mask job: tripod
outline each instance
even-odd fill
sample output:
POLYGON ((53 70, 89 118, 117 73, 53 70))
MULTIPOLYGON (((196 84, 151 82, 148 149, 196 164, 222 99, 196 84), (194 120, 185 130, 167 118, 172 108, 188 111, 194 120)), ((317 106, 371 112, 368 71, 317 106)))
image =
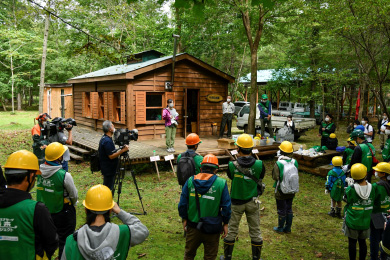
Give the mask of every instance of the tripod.
POLYGON ((133 170, 128 152, 126 152, 121 154, 118 162, 114 183, 114 187, 112 191, 114 198, 115 190, 117 189, 118 198, 117 203, 119 205, 120 196, 122 191, 122 186, 123 180, 127 171, 126 172, 126 168, 127 164, 129 166, 131 175, 138 194, 138 197, 142 207, 143 213, 132 213, 130 214, 137 215, 146 215, 147 213, 144 208, 141 195, 137 184, 136 177, 133 170))

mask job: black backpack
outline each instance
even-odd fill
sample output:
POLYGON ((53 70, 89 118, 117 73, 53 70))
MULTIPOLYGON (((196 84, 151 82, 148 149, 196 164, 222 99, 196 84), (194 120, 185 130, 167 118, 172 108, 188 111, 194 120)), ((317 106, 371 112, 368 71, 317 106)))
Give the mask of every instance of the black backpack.
POLYGON ((195 164, 194 157, 198 154, 194 153, 191 156, 189 152, 185 152, 181 154, 181 157, 177 165, 177 177, 179 185, 183 186, 188 179, 189 178, 194 175, 195 175, 195 164))
MULTIPOLYGON (((373 131, 373 135, 371 136, 372 138, 373 141, 375 137, 375 130, 373 126, 372 127, 373 131)), ((371 125, 367 124, 367 132, 369 130, 369 126, 371 125)))
POLYGON ((101 170, 99 156, 99 152, 97 151, 93 153, 92 153, 90 157, 90 165, 91 173, 100 171, 101 170))

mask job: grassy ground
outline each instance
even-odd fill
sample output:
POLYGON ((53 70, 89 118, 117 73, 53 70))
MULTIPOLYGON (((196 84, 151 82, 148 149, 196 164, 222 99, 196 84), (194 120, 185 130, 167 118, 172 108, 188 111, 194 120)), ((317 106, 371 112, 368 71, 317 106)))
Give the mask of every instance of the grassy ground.
MULTIPOLYGON (((276 206, 272 186, 271 170, 275 161, 274 157, 264 159, 266 170, 265 182, 267 186, 265 194, 261 198, 263 210, 261 216, 261 227, 264 243, 262 259, 316 259, 318 255, 323 259, 347 259, 347 240, 341 232, 342 219, 330 218, 327 214, 330 204, 329 195, 324 194, 324 179, 300 171, 300 191, 294 199, 293 208, 295 216, 291 235, 282 235, 274 233, 271 228, 277 224, 276 206)), ((181 192, 175 178, 169 170, 169 165, 161 164, 159 168, 167 170, 160 172, 162 181, 158 181, 157 176, 151 166, 137 167, 137 180, 143 197, 143 201, 147 212, 147 216, 139 216, 140 220, 150 229, 150 236, 144 243, 131 249, 128 259, 134 259, 143 254, 147 254, 141 259, 155 259, 174 260, 183 258, 185 243, 183 236, 181 221, 177 211, 177 207, 181 192)), ((0 114, 1 119, 0 124, 6 128, 0 127, 0 164, 4 165, 8 155, 14 151, 21 149, 31 150, 32 143, 29 129, 32 125, 32 119, 37 113, 25 113, 21 112, 14 116, 0 114), (19 123, 18 127, 11 126, 10 121, 19 123)), ((83 225, 85 221, 84 209, 81 203, 89 187, 103 182, 100 173, 90 174, 88 163, 75 164, 71 161, 70 170, 79 191, 79 203, 77 207, 77 228, 83 225)), ((120 206, 130 212, 141 212, 141 208, 132 179, 128 175, 125 179, 120 206)), ((239 239, 234 246, 234 259, 251 259, 250 239, 248 235, 248 227, 245 217, 241 221, 239 239)), ((308 146, 318 145, 320 140, 317 136, 318 130, 313 129, 300 139, 299 143, 304 143, 308 146)), ((347 137, 345 127, 341 126, 336 133, 339 139, 339 144, 343 145, 347 137)), ((197 259, 203 259, 203 247, 198 250, 197 259)), ((218 175, 227 180, 226 174, 222 172, 218 175)), ((219 256, 223 251, 223 246, 220 242, 219 256)), ((112 221, 119 224, 118 218, 112 221)))

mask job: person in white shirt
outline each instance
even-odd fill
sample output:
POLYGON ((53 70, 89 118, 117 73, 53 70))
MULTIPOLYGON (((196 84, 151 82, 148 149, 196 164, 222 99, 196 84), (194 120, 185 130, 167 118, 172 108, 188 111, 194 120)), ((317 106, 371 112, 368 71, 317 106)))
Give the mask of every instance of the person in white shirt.
POLYGON ((372 139, 374 132, 373 134, 374 130, 373 128, 370 124, 369 126, 369 121, 368 117, 364 116, 361 122, 364 127, 364 133, 366 140, 368 143, 372 143, 373 141, 373 137, 372 139))
POLYGON ((231 138, 231 130, 233 114, 235 110, 235 106, 234 105, 231 101, 231 96, 227 96, 227 101, 222 104, 222 109, 223 115, 221 123, 219 138, 222 138, 224 133, 224 130, 227 123, 227 137, 230 138, 231 138))
POLYGON ((389 119, 387 113, 383 113, 382 120, 379 119, 378 122, 378 131, 380 142, 380 149, 382 150, 384 149, 384 145, 386 137, 385 132, 386 128, 386 124, 389 123, 389 119))
POLYGON ((285 121, 284 126, 287 126, 290 130, 291 128, 292 133, 294 133, 295 129, 295 124, 292 119, 292 115, 288 115, 290 116, 287 116, 287 121, 285 121))

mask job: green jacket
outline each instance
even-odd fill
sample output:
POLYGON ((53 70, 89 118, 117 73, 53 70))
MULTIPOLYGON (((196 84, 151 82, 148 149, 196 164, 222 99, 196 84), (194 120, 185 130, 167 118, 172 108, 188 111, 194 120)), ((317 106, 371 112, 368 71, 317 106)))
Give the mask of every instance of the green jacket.
MULTIPOLYGON (((323 126, 320 128, 325 128, 326 130, 330 130, 334 124, 333 122, 332 122, 328 124, 326 122, 322 122, 321 126, 323 126)), ((325 131, 322 131, 322 137, 329 137, 330 135, 331 134, 325 131)))
POLYGON ((196 204, 195 189, 193 182, 195 176, 191 176, 187 181, 189 196, 188 217, 189 221, 196 223, 200 221, 200 217, 218 217, 220 210, 220 203, 222 195, 224 189, 227 181, 221 178, 217 177, 212 185, 208 191, 208 192, 203 195, 199 194, 199 200, 201 216, 199 216, 196 204))
POLYGON ((388 138, 385 143, 384 148, 382 152, 382 157, 385 162, 388 162, 390 159, 390 138, 388 138))
POLYGON ((367 200, 363 200, 356 192, 354 186, 350 186, 346 189, 347 203, 344 209, 345 219, 346 224, 349 228, 357 230, 366 230, 370 228, 371 214, 373 210, 376 193, 376 186, 372 186, 371 192, 367 200))
POLYGON ((375 186, 376 191, 374 204, 373 213, 387 213, 387 209, 388 211, 390 208, 390 197, 387 193, 385 187, 382 186, 377 184, 378 183, 374 183, 373 186, 375 186))
MULTIPOLYGON (((258 196, 257 189, 257 184, 250 178, 246 176, 237 169, 233 162, 229 162, 229 169, 232 175, 231 196, 232 199, 247 200, 258 196)), ((249 168, 252 175, 259 179, 262 172, 263 166, 263 162, 260 160, 256 160, 256 162, 249 168)))
POLYGON ((6 208, 0 208, 0 258, 10 260, 34 260, 36 255, 35 250, 35 233, 33 224, 35 209, 37 202, 29 199, 27 199, 6 208))
POLYGON ((348 147, 347 147, 344 152, 345 156, 346 160, 345 158, 344 165, 349 165, 351 161, 351 160, 354 150, 348 147))
MULTIPOLYGON (((200 155, 198 154, 193 158, 195 162, 195 172, 196 174, 200 173, 201 167, 201 163, 203 160, 203 156, 200 155)), ((181 156, 181 154, 179 154, 177 158, 177 164, 179 163, 181 156)))
MULTIPOLYGON (((119 227, 120 232, 119 236, 118 243, 113 256, 112 259, 122 260, 126 260, 130 246, 131 233, 129 227, 126 225, 118 225, 119 227)), ((80 252, 78 246, 77 241, 74 240, 74 238, 73 234, 72 234, 67 237, 65 247, 65 251, 66 259, 69 260, 81 260, 85 259, 80 252)))
POLYGON ((63 208, 64 202, 64 182, 66 171, 61 169, 54 174, 48 178, 44 178, 40 175, 37 176, 37 201, 43 202, 49 210, 51 214, 60 212, 63 208))
POLYGON ((361 146, 362 154, 362 158, 361 163, 367 167, 367 172, 370 172, 372 169, 372 154, 374 154, 375 156, 375 149, 371 143, 368 143, 364 144, 359 144, 360 148, 361 146), (371 151, 370 149, 371 147, 371 151), (371 152, 372 149, 372 153, 371 152))

